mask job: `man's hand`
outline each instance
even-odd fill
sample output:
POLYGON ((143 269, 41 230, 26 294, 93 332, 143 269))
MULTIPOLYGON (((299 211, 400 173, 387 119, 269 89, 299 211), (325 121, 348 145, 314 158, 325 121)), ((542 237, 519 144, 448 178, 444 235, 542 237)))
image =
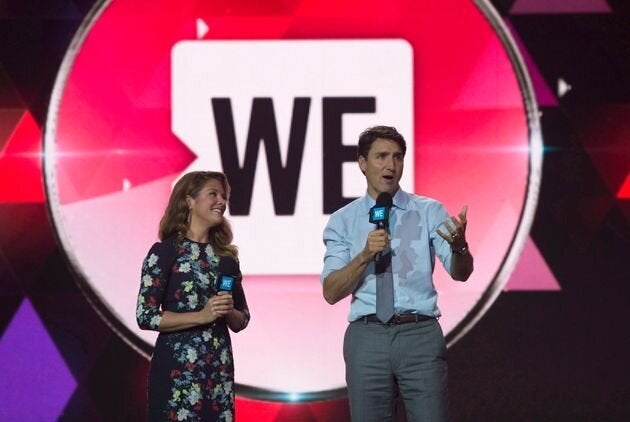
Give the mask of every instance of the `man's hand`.
POLYGON ((442 224, 447 229, 448 234, 436 229, 437 233, 451 245, 452 254, 450 273, 452 278, 461 281, 466 281, 470 276, 473 270, 473 257, 468 249, 468 245, 466 240, 467 210, 467 206, 464 206, 458 216, 459 218, 452 216, 442 224))
POLYGON ((377 254, 385 250, 388 246, 391 239, 391 236, 387 233, 385 229, 376 229, 368 234, 368 235, 364 249, 364 253, 368 255, 371 259, 377 254))
POLYGON ((467 246, 467 242, 465 236, 467 221, 466 215, 468 206, 466 204, 459 213, 459 219, 453 215, 447 220, 442 223, 447 230, 449 234, 443 233, 440 229, 436 229, 436 232, 450 244, 452 249, 456 251, 461 250, 467 246))

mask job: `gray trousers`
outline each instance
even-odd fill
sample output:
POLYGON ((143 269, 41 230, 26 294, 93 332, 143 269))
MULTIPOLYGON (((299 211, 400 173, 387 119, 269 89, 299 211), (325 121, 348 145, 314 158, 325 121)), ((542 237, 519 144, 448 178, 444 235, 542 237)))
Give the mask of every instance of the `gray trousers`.
POLYGON ((448 420, 447 371, 445 338, 437 319, 430 320, 389 326, 378 323, 366 323, 362 321, 356 321, 349 324, 344 337, 344 354, 351 418, 353 422, 378 422, 391 421, 397 392, 401 395, 405 406, 408 422, 427 421, 437 421, 442 422, 448 420))

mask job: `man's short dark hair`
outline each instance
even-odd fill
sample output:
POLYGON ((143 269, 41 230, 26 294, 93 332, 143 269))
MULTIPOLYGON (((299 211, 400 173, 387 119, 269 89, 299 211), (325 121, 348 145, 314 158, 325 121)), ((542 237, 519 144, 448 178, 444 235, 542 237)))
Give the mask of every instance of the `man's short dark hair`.
POLYGON ((363 131, 359 136, 357 157, 362 156, 367 159, 369 151, 374 141, 378 139, 384 139, 393 141, 399 145, 404 156, 406 153, 406 142, 404 138, 394 127, 386 126, 374 126, 363 131))

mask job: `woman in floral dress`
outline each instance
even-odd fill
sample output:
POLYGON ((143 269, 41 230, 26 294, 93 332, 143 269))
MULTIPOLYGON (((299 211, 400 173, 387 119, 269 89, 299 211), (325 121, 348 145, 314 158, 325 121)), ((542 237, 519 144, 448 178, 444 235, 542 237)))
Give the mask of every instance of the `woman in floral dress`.
POLYGON ((192 172, 183 176, 174 187, 159 228, 160 242, 153 244, 144 261, 136 315, 139 328, 160 331, 152 357, 148 383, 148 420, 153 421, 234 421, 234 370, 231 344, 228 328, 236 333, 246 327, 249 321, 249 313, 241 283, 237 257, 237 248, 231 244, 232 236, 230 225, 224 217, 230 189, 226 176, 218 172, 192 172), (231 293, 217 290, 219 260, 232 260, 236 281, 231 293))

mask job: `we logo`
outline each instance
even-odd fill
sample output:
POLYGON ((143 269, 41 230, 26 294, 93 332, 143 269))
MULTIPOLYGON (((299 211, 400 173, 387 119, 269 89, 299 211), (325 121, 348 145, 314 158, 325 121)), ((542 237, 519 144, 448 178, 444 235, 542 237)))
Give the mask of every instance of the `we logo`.
MULTIPOLYGON (((321 233, 329 214, 365 192, 365 181, 356 163, 356 144, 359 133, 367 127, 379 124, 393 125, 408 137, 408 157, 413 157, 413 56, 409 44, 403 40, 357 40, 283 41, 188 41, 177 43, 172 52, 172 130, 198 157, 189 169, 221 169, 227 174, 233 189, 229 210, 245 265, 250 274, 318 274, 321 269, 322 246, 321 233), (269 259, 269 255, 297 247, 301 250, 289 259, 269 259), (261 232, 266 235, 261 245, 261 232)), ((413 163, 409 162, 403 175, 402 186, 413 186, 413 163)))

